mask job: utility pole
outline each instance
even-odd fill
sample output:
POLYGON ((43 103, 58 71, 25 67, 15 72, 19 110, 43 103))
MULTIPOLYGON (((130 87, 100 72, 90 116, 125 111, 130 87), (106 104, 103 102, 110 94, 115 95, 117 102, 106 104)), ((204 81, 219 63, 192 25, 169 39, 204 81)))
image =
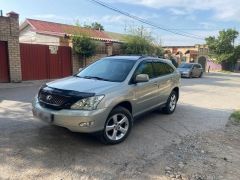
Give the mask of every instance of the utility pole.
POLYGON ((143 36, 143 29, 144 31, 143 25, 141 25, 140 32, 141 39, 143 36))

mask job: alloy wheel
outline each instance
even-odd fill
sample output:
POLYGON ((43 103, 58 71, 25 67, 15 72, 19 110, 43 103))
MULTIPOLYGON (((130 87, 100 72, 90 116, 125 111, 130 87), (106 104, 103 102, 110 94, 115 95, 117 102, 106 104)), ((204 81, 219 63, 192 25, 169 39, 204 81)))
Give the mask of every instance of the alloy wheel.
POLYGON ((122 114, 118 113, 120 114, 116 114, 109 118, 106 124, 105 132, 107 137, 111 140, 113 141, 117 141, 121 139, 127 134, 129 127, 129 120, 126 115, 122 114))
POLYGON ((170 98, 169 108, 171 112, 172 111, 175 109, 177 101, 176 96, 175 94, 172 94, 172 95, 170 98))

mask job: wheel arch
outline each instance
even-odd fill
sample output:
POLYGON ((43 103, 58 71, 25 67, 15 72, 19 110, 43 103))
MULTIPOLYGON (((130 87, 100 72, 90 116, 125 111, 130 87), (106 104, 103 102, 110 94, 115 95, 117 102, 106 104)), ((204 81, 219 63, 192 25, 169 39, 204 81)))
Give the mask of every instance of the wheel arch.
POLYGON ((125 108, 132 114, 133 109, 132 106, 131 102, 129 101, 124 101, 117 103, 112 109, 112 110, 117 107, 121 106, 121 107, 125 108))
POLYGON ((177 96, 177 101, 179 98, 179 87, 175 87, 175 89, 174 87, 172 91, 176 92, 177 96))

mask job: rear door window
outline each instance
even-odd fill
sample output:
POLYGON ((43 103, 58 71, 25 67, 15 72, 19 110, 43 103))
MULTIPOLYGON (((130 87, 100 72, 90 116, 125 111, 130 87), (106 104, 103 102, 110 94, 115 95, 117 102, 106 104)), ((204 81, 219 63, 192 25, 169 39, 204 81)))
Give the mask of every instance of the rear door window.
POLYGON ((154 69, 155 73, 155 77, 163 76, 168 74, 172 74, 170 73, 174 72, 174 70, 171 66, 166 63, 162 62, 153 62, 154 69))

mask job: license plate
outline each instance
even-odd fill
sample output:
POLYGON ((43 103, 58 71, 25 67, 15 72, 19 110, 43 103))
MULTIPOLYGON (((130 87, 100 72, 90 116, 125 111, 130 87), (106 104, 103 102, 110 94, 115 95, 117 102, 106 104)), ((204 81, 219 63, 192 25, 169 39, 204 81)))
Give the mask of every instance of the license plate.
POLYGON ((33 114, 43 121, 48 123, 52 123, 53 121, 53 115, 51 113, 45 112, 34 110, 33 109, 33 114))

